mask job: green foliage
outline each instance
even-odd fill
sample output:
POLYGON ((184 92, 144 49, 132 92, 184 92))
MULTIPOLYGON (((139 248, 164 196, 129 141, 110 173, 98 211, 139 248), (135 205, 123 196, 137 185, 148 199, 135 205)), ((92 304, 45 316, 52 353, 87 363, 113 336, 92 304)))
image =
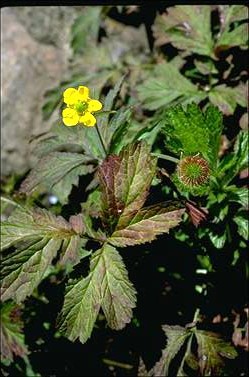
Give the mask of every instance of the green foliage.
POLYGON ((121 257, 115 248, 109 245, 103 245, 103 247, 92 255, 90 266, 90 272, 88 276, 76 282, 71 283, 67 288, 64 305, 62 311, 59 321, 61 330, 69 339, 73 341, 79 338, 83 344, 90 336, 99 311, 101 306, 104 312, 110 327, 117 330, 122 328, 131 320, 132 314, 132 308, 135 307, 136 297, 135 299, 136 292, 129 280, 127 272, 121 257))
POLYGON ((83 14, 76 18, 72 26, 71 34, 72 38, 71 45, 74 53, 79 54, 83 52, 91 46, 95 42, 96 44, 100 25, 102 7, 94 6, 96 7, 91 7, 83 9, 83 14))
POLYGON ((238 5, 234 5, 230 6, 226 5, 220 5, 219 9, 221 24, 221 29, 218 36, 216 44, 216 49, 219 48, 226 49, 234 46, 238 46, 243 47, 247 45, 248 37, 248 24, 239 22, 248 19, 248 10, 246 6, 238 5))
POLYGON ((23 323, 20 316, 21 312, 20 310, 21 308, 14 303, 10 301, 1 304, 1 323, 0 327, 1 351, 1 360, 7 362, 12 362, 14 357, 14 356, 18 356, 23 357, 28 354, 28 350, 24 340, 23 327, 23 323))
POLYGON ((233 359, 237 356, 237 352, 235 351, 234 347, 229 344, 222 339, 215 333, 201 330, 197 330, 195 333, 198 345, 198 352, 199 366, 201 375, 213 375, 211 374, 219 375, 223 375, 224 359, 225 358, 233 359))
POLYGON ((142 206, 147 196, 156 168, 156 159, 150 156, 148 147, 144 142, 123 150, 119 156, 111 156, 99 167, 99 177, 102 190, 102 209, 104 221, 109 225, 111 230, 117 225, 117 228, 124 227, 142 206))
POLYGON ((177 209, 177 206, 171 206, 166 204, 160 203, 160 205, 156 205, 148 207, 145 207, 137 211, 134 217, 128 221, 125 222, 126 225, 124 229, 121 222, 119 222, 116 229, 109 240, 110 243, 116 246, 122 247, 150 242, 155 239, 158 234, 168 233, 171 228, 177 226, 181 220, 181 217, 185 209, 177 209))
MULTIPOLYGON (((54 122, 50 131, 33 138, 31 142, 36 160, 34 167, 22 183, 17 175, 9 178, 3 183, 1 203, 2 229, 2 259, 1 276, 3 320, 1 326, 1 338, 5 365, 15 361, 18 354, 27 371, 18 365, 18 374, 35 375, 28 361, 21 320, 13 321, 16 305, 11 300, 33 307, 25 312, 25 324, 37 315, 35 302, 42 302, 53 309, 53 298, 42 293, 52 287, 61 290, 66 285, 64 301, 58 319, 59 332, 52 334, 59 343, 60 333, 72 341, 87 342, 95 326, 97 336, 102 335, 101 320, 105 320, 111 329, 120 330, 130 323, 128 332, 142 326, 143 295, 149 306, 158 275, 148 274, 154 268, 165 283, 160 293, 160 305, 167 301, 168 316, 179 324, 188 316, 190 301, 201 308, 202 317, 185 326, 163 325, 167 343, 160 359, 149 371, 141 358, 138 375, 227 375, 225 359, 234 359, 237 355, 233 347, 220 336, 210 330, 216 321, 212 318, 204 331, 201 323, 210 315, 221 316, 222 326, 231 325, 234 305, 245 305, 243 294, 238 294, 239 301, 234 303, 232 296, 216 305, 216 299, 231 280, 237 288, 236 273, 240 286, 248 274, 245 255, 248 236, 248 190, 244 183, 248 161, 248 138, 244 113, 247 103, 247 84, 243 59, 247 41, 247 7, 239 5, 177 6, 162 8, 153 23, 144 25, 143 8, 118 7, 123 17, 135 11, 142 24, 138 27, 127 26, 113 19, 112 7, 82 7, 82 13, 73 23, 70 36, 71 50, 69 73, 58 86, 45 93, 42 117, 48 122, 54 122), (103 109, 96 114, 98 128, 65 127, 61 121, 62 95, 65 88, 88 85, 92 95, 103 103, 103 109), (154 263, 150 270, 145 263, 136 280, 145 286, 142 296, 138 284, 138 311, 132 320, 137 292, 128 277, 138 273, 141 260, 146 263, 147 257, 154 263), (180 291, 189 298, 176 300, 176 306, 171 301, 180 291), (55 207, 48 199, 51 193, 60 200, 55 207), (160 235, 155 248, 150 243, 160 235), (132 268, 127 271, 122 256, 132 268), (182 169, 183 161, 192 162, 182 169), (80 184, 76 194, 72 188, 80 184), (129 249, 135 245, 134 255, 129 249), (146 249, 139 246, 147 243, 146 249)), ((132 366, 115 360, 109 365, 130 370, 132 366)), ((113 338, 117 348, 116 338, 108 335, 104 352, 108 354, 113 338)), ((43 324, 46 331, 54 326, 47 321, 43 324)), ((232 339, 235 345, 239 344, 234 335, 232 339)), ((161 313, 163 307, 154 307, 161 313)))
POLYGON ((79 181, 79 176, 85 175, 94 172, 93 158, 79 153, 59 152, 52 152, 40 160, 22 184, 20 190, 23 193, 30 194, 38 188, 42 189, 45 191, 50 191, 56 195, 62 204, 66 204, 73 185, 77 186, 79 181))
MULTIPOLYGON (((220 335, 209 331, 199 330, 194 323, 191 328, 187 327, 163 325, 162 327, 167 337, 167 343, 160 359, 150 371, 145 375, 152 376, 166 376, 170 375, 169 369, 173 361, 177 355, 183 348, 184 344, 186 346, 181 363, 176 375, 179 376, 185 376, 186 375, 184 368, 187 364, 190 368, 195 370, 200 376, 217 375, 223 375, 223 372, 225 364, 224 358, 234 359, 237 355, 235 348, 229 343, 222 339, 220 335), (197 353, 195 349, 193 341, 195 337, 197 344, 197 353)), ((143 369, 146 370, 144 365, 143 369)))
POLYGON ((168 8, 166 13, 157 16, 154 26, 154 35, 156 39, 156 44, 160 46, 166 43, 171 43, 177 48, 185 50, 190 54, 195 53, 208 56, 212 55, 213 43, 211 29, 211 6, 190 6, 181 5, 168 8))
POLYGON ((162 107, 166 107, 180 102, 185 104, 191 101, 195 100, 198 102, 205 98, 206 94, 198 90, 198 88, 180 73, 178 67, 173 62, 162 63, 154 67, 153 72, 149 72, 148 76, 141 85, 139 85, 137 89, 139 98, 142 102, 145 108, 151 110, 155 110, 162 107))
POLYGON ((43 209, 38 208, 34 209, 22 208, 17 208, 7 220, 1 224, 1 251, 13 246, 17 249, 13 252, 8 254, 2 259, 1 270, 1 275, 2 283, 1 288, 2 300, 14 299, 18 304, 31 294, 41 281, 49 266, 50 266, 58 251, 62 247, 63 262, 66 263, 68 259, 72 262, 78 261, 79 257, 79 250, 81 243, 79 236, 79 228, 75 231, 72 225, 61 217, 56 217, 51 213, 43 209))

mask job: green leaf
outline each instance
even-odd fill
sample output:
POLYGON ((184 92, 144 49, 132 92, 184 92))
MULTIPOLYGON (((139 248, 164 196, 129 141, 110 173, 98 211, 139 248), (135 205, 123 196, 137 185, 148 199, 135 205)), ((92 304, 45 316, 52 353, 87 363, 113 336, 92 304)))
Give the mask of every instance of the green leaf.
POLYGON ((74 52, 76 54, 84 53, 92 44, 97 44, 97 39, 100 26, 101 16, 102 7, 98 6, 93 7, 85 7, 82 12, 83 14, 76 18, 72 26, 71 32, 72 36, 71 45, 74 52))
POLYGON ((164 119, 165 123, 162 131, 166 137, 166 148, 179 155, 181 151, 186 155, 191 155, 201 153, 205 159, 206 159, 210 162, 211 168, 215 168, 220 141, 220 137, 222 128, 222 119, 219 110, 213 106, 209 106, 205 112, 202 112, 196 104, 192 103, 187 106, 185 111, 181 105, 168 109, 166 112, 164 119))
POLYGON ((216 333, 199 330, 196 330, 195 333, 198 345, 198 353, 199 365, 200 371, 202 376, 215 375, 223 375, 224 362, 223 358, 227 358, 231 359, 236 358, 237 354, 234 347, 225 341, 216 333))
POLYGON ((90 272, 87 277, 71 283, 67 288, 63 307, 59 317, 59 324, 61 332, 72 341, 78 338, 83 344, 90 336, 95 322, 101 306, 102 307, 110 327, 114 329, 121 329, 131 320, 132 312, 132 308, 135 307, 136 297, 136 293, 128 278, 128 275, 120 255, 111 245, 104 245, 102 248, 94 253, 91 259, 90 266, 90 272))
POLYGON ((234 186, 229 186, 227 187, 227 191, 229 196, 229 200, 232 201, 236 202, 240 204, 245 208, 248 209, 249 205, 248 189, 245 187, 238 188, 237 186, 233 185, 234 186))
MULTIPOLYGON (((114 103, 115 100, 119 93, 124 80, 125 75, 124 77, 123 75, 116 83, 113 89, 110 90, 107 95, 105 99, 103 108, 103 112, 107 112, 105 113, 100 113, 97 116, 99 131, 105 143, 105 146, 109 149, 110 144, 113 134, 117 128, 120 124, 120 119, 119 122, 111 122, 111 126, 110 128, 109 120, 110 114, 109 112, 113 109, 114 103)), ((121 117, 121 121, 122 123, 122 119, 121 117)))
POLYGON ((219 234, 212 232, 214 231, 209 231, 209 237, 214 246, 218 249, 222 249, 224 247, 226 240, 226 233, 224 230, 222 234, 219 233, 219 234))
POLYGON ((10 301, 9 302, 1 304, 1 321, 0 328, 1 350, 1 357, 2 361, 7 360, 12 362, 15 356, 23 357, 28 354, 28 350, 25 344, 24 336, 23 331, 23 324, 20 317, 20 307, 10 301))
POLYGON ((118 110, 111 120, 108 127, 110 131, 111 138, 109 150, 109 153, 113 154, 114 153, 119 153, 123 147, 124 147, 128 144, 127 139, 127 132, 130 125, 129 121, 131 116, 132 112, 131 108, 123 108, 119 110, 118 110))
POLYGON ((243 214, 243 212, 241 212, 233 218, 234 222, 238 225, 238 232, 247 242, 249 239, 249 223, 247 213, 243 214))
POLYGON ((219 8, 221 25, 221 29, 216 43, 215 49, 227 49, 236 46, 246 46, 248 39, 248 27, 247 23, 239 24, 237 22, 248 19, 248 9, 246 6, 236 5, 220 5, 219 8), (231 27, 233 23, 233 28, 231 27))
POLYGON ((124 227, 142 206, 146 199, 156 168, 156 158, 150 156, 149 147, 143 142, 138 144, 129 146, 121 151, 120 156, 111 155, 105 160, 99 168, 98 173, 102 195, 102 214, 103 220, 109 225, 110 233, 114 230, 115 226, 122 223, 124 227))
POLYGON ((224 186, 230 183, 235 176, 242 170, 247 167, 248 161, 248 132, 240 131, 237 137, 234 147, 234 152, 224 157, 221 161, 218 167, 217 172, 217 176, 221 181, 222 185, 224 186))
POLYGON ((141 209, 131 218, 129 222, 124 224, 120 221, 117 226, 116 229, 108 241, 113 245, 122 247, 150 242, 155 239, 158 234, 168 233, 170 229, 176 226, 180 223, 181 219, 184 209, 180 209, 174 206, 170 206, 166 204, 160 203, 159 205, 155 205, 141 209))
POLYGON ((218 109, 218 108, 211 105, 209 105, 204 113, 205 119, 206 128, 208 132, 208 144, 209 148, 208 157, 211 166, 213 170, 215 170, 217 166, 219 150, 220 148, 221 137, 223 126, 223 119, 222 114, 218 109))
POLYGON ((213 45, 211 26, 211 15, 212 7, 205 5, 197 5, 193 6, 189 5, 177 6, 167 8, 167 12, 157 16, 155 22, 153 29, 156 42, 155 42, 157 46, 163 45, 167 43, 172 43, 174 47, 186 51, 186 53, 191 54, 195 53, 212 57, 213 45))
POLYGON ((63 242, 62 250, 65 263, 68 263, 68 259, 76 262, 78 259, 78 252, 77 248, 80 246, 77 234, 72 225, 61 217, 57 217, 45 210, 39 208, 35 209, 17 208, 7 221, 3 222, 1 226, 1 249, 4 250, 12 246, 16 247, 16 251, 9 253, 2 259, 1 272, 2 286, 1 284, 2 300, 13 298, 16 302, 20 302, 30 295, 40 282, 51 264, 63 242))
POLYGON ((199 91, 197 87, 193 84, 179 72, 179 70, 175 64, 169 62, 167 63, 163 63, 156 65, 154 69, 148 75, 142 84, 137 86, 139 100, 141 101, 146 109, 153 110, 179 103, 187 103, 193 101, 199 102, 207 96, 206 92, 199 91))
POLYGON ((37 138, 33 142, 33 150, 35 155, 39 158, 48 155, 48 153, 56 151, 59 152, 64 152, 77 153, 79 154, 83 152, 88 157, 97 160, 104 158, 103 148, 102 148, 96 129, 91 127, 84 127, 78 126, 73 128, 64 126, 65 125, 56 123, 52 127, 50 132, 44 134, 37 138))
POLYGON ((180 326, 172 326, 164 325, 162 327, 167 337, 167 343, 166 347, 163 351, 160 359, 152 369, 155 376, 168 376, 170 363, 175 357, 182 347, 186 340, 191 334, 189 330, 180 326))
POLYGON ((222 112, 227 115, 232 115, 234 112, 238 104, 243 107, 246 107, 247 105, 246 84, 241 84, 236 87, 228 87, 224 84, 213 87, 209 93, 209 98, 211 102, 215 105, 219 107, 222 112))
POLYGON ((129 323, 132 317, 132 310, 136 305, 136 292, 132 284, 129 280, 127 271, 120 255, 115 248, 109 245, 105 245, 103 250, 101 253, 101 267, 105 272, 101 285, 101 294, 102 300, 101 305, 107 320, 109 326, 113 329, 118 330, 124 328, 127 323, 129 323))
POLYGON ((77 153, 57 152, 53 152, 39 160, 26 179, 21 183, 20 192, 24 192, 30 194, 37 189, 45 189, 55 194, 59 199, 62 204, 67 203, 68 197, 71 191, 73 185, 77 186, 79 181, 79 176, 88 174, 94 171, 94 166, 88 163, 93 162, 93 159, 82 154, 77 153))

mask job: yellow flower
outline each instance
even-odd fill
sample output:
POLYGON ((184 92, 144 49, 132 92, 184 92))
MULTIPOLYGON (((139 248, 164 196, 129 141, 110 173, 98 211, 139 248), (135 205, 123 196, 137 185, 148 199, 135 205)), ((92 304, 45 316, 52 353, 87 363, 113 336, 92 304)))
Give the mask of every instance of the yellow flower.
POLYGON ((67 88, 63 94, 64 102, 67 106, 62 112, 63 123, 67 126, 75 126, 78 124, 82 124, 88 127, 93 127, 96 123, 96 119, 92 113, 93 113, 102 109, 102 105, 100 101, 89 98, 89 88, 83 86, 79 86, 78 89, 72 88, 67 88))

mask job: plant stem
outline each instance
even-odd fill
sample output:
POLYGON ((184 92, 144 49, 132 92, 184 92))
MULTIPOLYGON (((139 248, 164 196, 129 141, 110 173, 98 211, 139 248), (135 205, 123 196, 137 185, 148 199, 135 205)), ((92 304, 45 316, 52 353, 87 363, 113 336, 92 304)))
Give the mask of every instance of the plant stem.
POLYGON ((194 314, 193 322, 197 322, 198 321, 199 313, 200 315, 200 310, 201 309, 197 308, 194 314))
POLYGON ((100 141, 105 154, 106 157, 107 155, 108 154, 102 138, 102 137, 98 128, 98 126, 96 123, 96 128, 99 138, 100 141))
POLYGON ((117 361, 104 358, 102 360, 105 364, 118 367, 121 368, 129 370, 133 368, 133 366, 129 364, 123 363, 117 361))
POLYGON ((153 156, 163 159, 173 162, 178 164, 180 161, 180 160, 171 156, 161 154, 153 153, 152 154, 153 156))

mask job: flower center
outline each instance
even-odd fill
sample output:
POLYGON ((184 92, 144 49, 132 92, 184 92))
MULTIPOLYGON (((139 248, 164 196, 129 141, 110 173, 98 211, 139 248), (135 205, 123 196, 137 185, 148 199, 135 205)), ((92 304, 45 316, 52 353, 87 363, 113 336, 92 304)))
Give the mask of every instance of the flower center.
POLYGON ((87 110, 88 106, 87 102, 82 102, 80 101, 78 102, 74 105, 75 109, 79 115, 83 115, 86 110, 87 110))

